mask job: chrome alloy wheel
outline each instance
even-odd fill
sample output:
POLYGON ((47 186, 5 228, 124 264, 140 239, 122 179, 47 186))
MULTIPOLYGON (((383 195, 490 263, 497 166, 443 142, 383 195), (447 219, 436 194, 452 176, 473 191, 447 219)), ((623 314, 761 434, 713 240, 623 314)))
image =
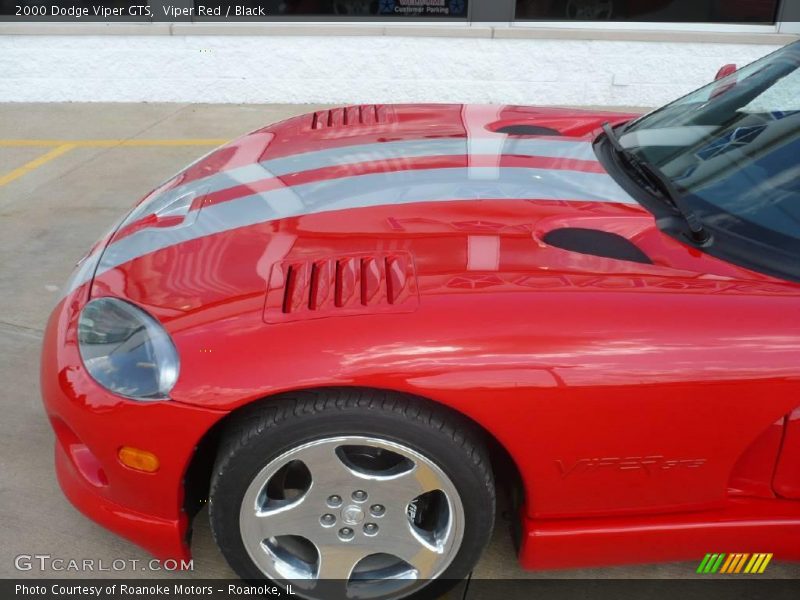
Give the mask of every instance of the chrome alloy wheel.
POLYGON ((306 590, 321 589, 320 580, 325 580, 326 591, 335 583, 343 596, 378 597, 419 585, 442 574, 458 552, 464 534, 464 510, 459 494, 449 477, 433 461, 404 445, 375 437, 343 436, 325 438, 302 445, 283 454, 266 465, 251 482, 245 492, 239 514, 240 534, 249 556, 263 573, 271 579, 295 582, 296 587, 306 590))

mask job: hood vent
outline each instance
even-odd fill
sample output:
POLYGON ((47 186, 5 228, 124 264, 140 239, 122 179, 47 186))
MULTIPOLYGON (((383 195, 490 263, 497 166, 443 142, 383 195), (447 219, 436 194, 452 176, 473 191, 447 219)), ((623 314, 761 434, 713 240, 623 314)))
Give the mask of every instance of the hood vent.
POLYGON ((494 130, 497 133, 505 134, 511 136, 558 136, 562 135, 559 131, 552 128, 527 124, 511 124, 509 125, 502 126, 494 130))
POLYGON ((393 121, 391 110, 384 105, 356 105, 315 112, 312 116, 311 130, 330 129, 336 129, 357 126, 365 126, 389 123, 393 121))
POLYGON ((638 247, 626 238, 620 235, 603 231, 585 228, 560 228, 551 231, 544 235, 543 240, 548 245, 573 252, 600 257, 646 264, 653 264, 651 259, 638 247))
POLYGON ((266 322, 273 323, 330 316, 385 312, 407 312, 415 309, 418 303, 417 285, 413 262, 410 255, 403 253, 391 253, 327 258, 316 260, 290 260, 273 266, 268 287, 264 317, 266 322))

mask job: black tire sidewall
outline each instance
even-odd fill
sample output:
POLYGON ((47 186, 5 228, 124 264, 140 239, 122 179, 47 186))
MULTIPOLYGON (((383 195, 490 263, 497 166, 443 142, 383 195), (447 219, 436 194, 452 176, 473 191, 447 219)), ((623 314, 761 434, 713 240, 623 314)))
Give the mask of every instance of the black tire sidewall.
MULTIPOLYGON (((358 408, 291 416, 284 421, 247 436, 245 442, 236 445, 224 455, 218 457, 213 477, 209 512, 213 535, 224 556, 239 576, 246 580, 264 580, 264 575, 251 559, 241 539, 239 520, 241 502, 247 487, 264 466, 281 455, 303 444, 324 438, 345 435, 377 437, 407 446, 420 453, 440 467, 456 487, 464 509, 464 533, 460 548, 451 563, 439 577, 441 581, 430 584, 419 593, 425 596, 441 592, 453 583, 467 576, 487 544, 493 528, 495 504, 493 483, 483 470, 476 468, 468 452, 471 446, 459 446, 450 435, 430 424, 395 412, 358 408)), ((470 433, 457 427, 456 438, 470 433)))

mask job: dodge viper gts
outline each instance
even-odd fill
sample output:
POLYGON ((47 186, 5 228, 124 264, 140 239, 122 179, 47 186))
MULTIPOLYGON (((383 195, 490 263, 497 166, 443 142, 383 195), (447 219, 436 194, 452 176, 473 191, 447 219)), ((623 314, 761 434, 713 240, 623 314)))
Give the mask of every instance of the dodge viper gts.
POLYGON ((800 558, 800 46, 795 43, 646 116, 552 108, 445 105, 362 105, 315 112, 257 130, 208 154, 151 192, 79 261, 46 328, 41 369, 42 396, 56 436, 55 467, 64 494, 86 515, 163 559, 188 559, 193 517, 207 504, 212 534, 226 560, 241 578, 294 582, 294 589, 318 598, 326 580, 359 597, 419 593, 468 574, 489 540, 495 521, 496 489, 509 488, 520 564, 529 570, 701 558, 708 550, 770 552, 778 561, 800 558))

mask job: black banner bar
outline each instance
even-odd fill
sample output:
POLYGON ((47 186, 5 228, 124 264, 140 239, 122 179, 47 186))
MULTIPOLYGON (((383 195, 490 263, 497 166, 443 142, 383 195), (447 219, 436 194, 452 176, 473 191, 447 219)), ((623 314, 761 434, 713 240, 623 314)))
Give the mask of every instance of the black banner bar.
POLYGON ((0 0, 0 21, 9 22, 216 22, 279 22, 283 21, 316 22, 454 22, 459 23, 524 21, 601 22, 756 24, 773 24, 778 20, 786 21, 800 18, 795 0, 738 0, 731 2, 716 0, 649 0, 645 2, 609 2, 605 0, 568 1, 564 0, 0 0))
MULTIPOLYGON (((606 579, 602 580, 566 579, 491 580, 480 579, 446 582, 447 593, 434 595, 452 600, 674 600, 797 600, 800 583, 796 580, 765 579, 761 576, 732 575, 682 580, 606 579)), ((304 597, 303 588, 294 586, 288 590, 267 582, 245 582, 236 580, 182 579, 133 580, 113 579, 0 579, 0 597, 4 600, 85 600, 95 598, 106 600, 155 600, 160 599, 183 600, 200 598, 211 600, 299 599, 304 597)), ((322 582, 322 595, 318 587, 314 596, 334 600, 340 598, 341 582, 322 582)))

